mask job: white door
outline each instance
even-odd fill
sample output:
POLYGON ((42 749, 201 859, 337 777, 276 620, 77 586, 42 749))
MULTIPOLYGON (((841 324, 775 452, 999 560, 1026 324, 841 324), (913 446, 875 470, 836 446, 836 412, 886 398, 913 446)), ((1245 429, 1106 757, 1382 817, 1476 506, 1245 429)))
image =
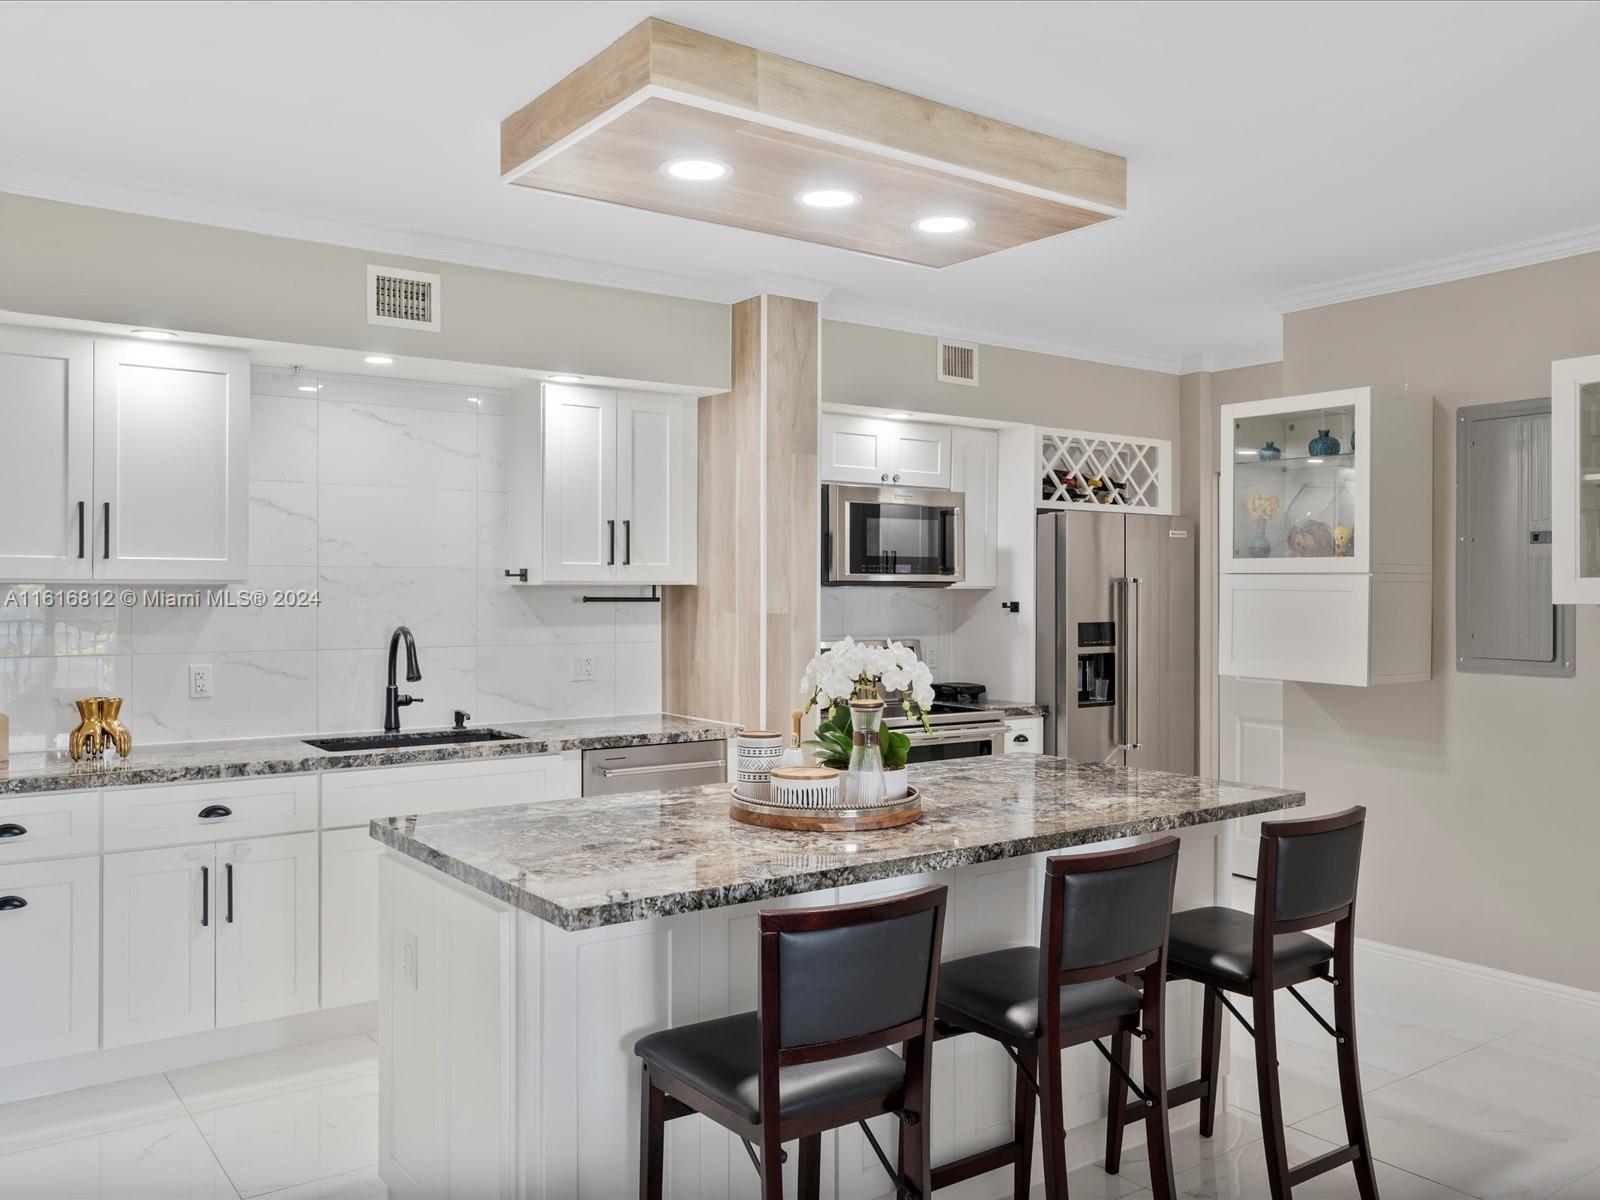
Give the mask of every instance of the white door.
POLYGON ((91 1051, 99 1046, 99 856, 0 866, 0 962, 5 964, 4 982, 0 986, 0 1067, 91 1051))
POLYGON ((318 836, 314 831, 217 845, 216 1024, 220 1028, 315 1010, 318 1002, 318 836))
POLYGON ((870 484, 890 484, 895 422, 881 418, 849 416, 836 413, 821 413, 820 418, 819 475, 823 482, 870 484))
POLYGON ((93 563, 98 578, 162 581, 242 581, 247 574, 248 498, 249 372, 246 353, 216 348, 99 340, 95 342, 93 563))
MULTIPOLYGON (((1283 717, 1283 685, 1281 681, 1244 677, 1222 676, 1219 681, 1220 736, 1219 773, 1224 780, 1274 787, 1283 787, 1284 736, 1283 717)), ((1235 875, 1253 878, 1257 869, 1261 816, 1249 816, 1233 821, 1235 841, 1232 870, 1235 875)))
POLYGON ((5 329, 0 331, 0 480, 0 578, 29 580, 85 579, 90 577, 93 428, 93 340, 83 336, 5 329))
POLYGON ((620 525, 616 579, 644 583, 694 583, 695 557, 697 435, 696 402, 692 397, 619 392, 616 407, 616 510, 620 525))
POLYGON ((378 990, 378 863, 384 846, 370 836, 366 825, 354 828, 326 831, 321 834, 321 1007, 330 1008, 377 999, 378 990))
POLYGON ((544 579, 548 582, 595 582, 615 579, 620 550, 616 508, 616 394, 603 390, 547 385, 544 394, 544 579))
POLYGON ((1552 369, 1552 601, 1557 604, 1600 604, 1600 356, 1556 361, 1552 369))
POLYGON ((998 491, 998 432, 990 430, 957 427, 952 432, 950 489, 964 495, 965 559, 964 581, 952 587, 973 589, 994 587, 997 581, 998 491))
POLYGON ((214 847, 208 845, 109 854, 104 856, 102 990, 103 1045, 108 1048, 209 1030, 214 1027, 216 887, 214 847))
POLYGON ((951 482, 952 431, 951 427, 910 424, 891 420, 893 439, 891 447, 890 482, 898 485, 948 489, 951 482))

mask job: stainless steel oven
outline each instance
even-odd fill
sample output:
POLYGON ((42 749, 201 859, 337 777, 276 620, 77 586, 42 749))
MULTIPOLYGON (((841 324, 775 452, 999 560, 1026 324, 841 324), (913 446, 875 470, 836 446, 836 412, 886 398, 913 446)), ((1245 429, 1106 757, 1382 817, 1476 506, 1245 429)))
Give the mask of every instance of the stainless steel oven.
POLYGON ((828 585, 869 584, 948 586, 964 579, 964 498, 962 493, 918 488, 826 485, 823 490, 823 582, 828 585))
POLYGON ((925 731, 916 719, 900 717, 887 719, 885 725, 904 733, 911 741, 907 762, 915 763, 1004 754, 1007 730, 1002 713, 993 711, 942 711, 936 703, 928 716, 930 729, 925 731))

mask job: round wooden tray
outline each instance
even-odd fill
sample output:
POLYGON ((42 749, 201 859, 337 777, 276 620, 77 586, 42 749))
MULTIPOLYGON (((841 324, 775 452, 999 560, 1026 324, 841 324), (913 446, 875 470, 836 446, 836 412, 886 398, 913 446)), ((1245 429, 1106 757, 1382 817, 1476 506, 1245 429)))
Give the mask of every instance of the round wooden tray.
POLYGON ((903 799, 877 806, 850 809, 842 808, 819 809, 769 804, 744 797, 735 790, 730 796, 730 817, 744 823, 769 828, 814 832, 846 832, 892 828, 912 823, 920 819, 922 813, 919 791, 913 785, 903 799))

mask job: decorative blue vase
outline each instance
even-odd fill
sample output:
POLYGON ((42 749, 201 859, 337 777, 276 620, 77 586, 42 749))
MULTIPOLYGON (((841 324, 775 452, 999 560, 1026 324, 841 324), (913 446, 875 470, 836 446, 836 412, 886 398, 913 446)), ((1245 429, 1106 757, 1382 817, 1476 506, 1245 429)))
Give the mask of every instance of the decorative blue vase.
POLYGON ((1258 451, 1258 461, 1276 461, 1281 458, 1282 452, 1275 444, 1270 438, 1258 451))
POLYGON ((1330 431, 1326 429, 1319 429, 1317 437, 1311 440, 1308 446, 1308 456, 1313 457, 1327 457, 1339 455, 1341 449, 1341 445, 1338 439, 1330 435, 1330 431))

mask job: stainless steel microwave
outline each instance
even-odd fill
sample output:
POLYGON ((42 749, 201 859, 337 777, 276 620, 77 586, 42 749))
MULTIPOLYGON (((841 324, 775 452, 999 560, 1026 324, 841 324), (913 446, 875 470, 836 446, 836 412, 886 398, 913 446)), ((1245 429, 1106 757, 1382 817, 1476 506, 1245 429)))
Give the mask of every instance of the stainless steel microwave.
POLYGON ((884 585, 947 586, 964 580, 964 498, 962 493, 919 488, 827 485, 823 489, 823 584, 830 585, 880 584, 884 585))

